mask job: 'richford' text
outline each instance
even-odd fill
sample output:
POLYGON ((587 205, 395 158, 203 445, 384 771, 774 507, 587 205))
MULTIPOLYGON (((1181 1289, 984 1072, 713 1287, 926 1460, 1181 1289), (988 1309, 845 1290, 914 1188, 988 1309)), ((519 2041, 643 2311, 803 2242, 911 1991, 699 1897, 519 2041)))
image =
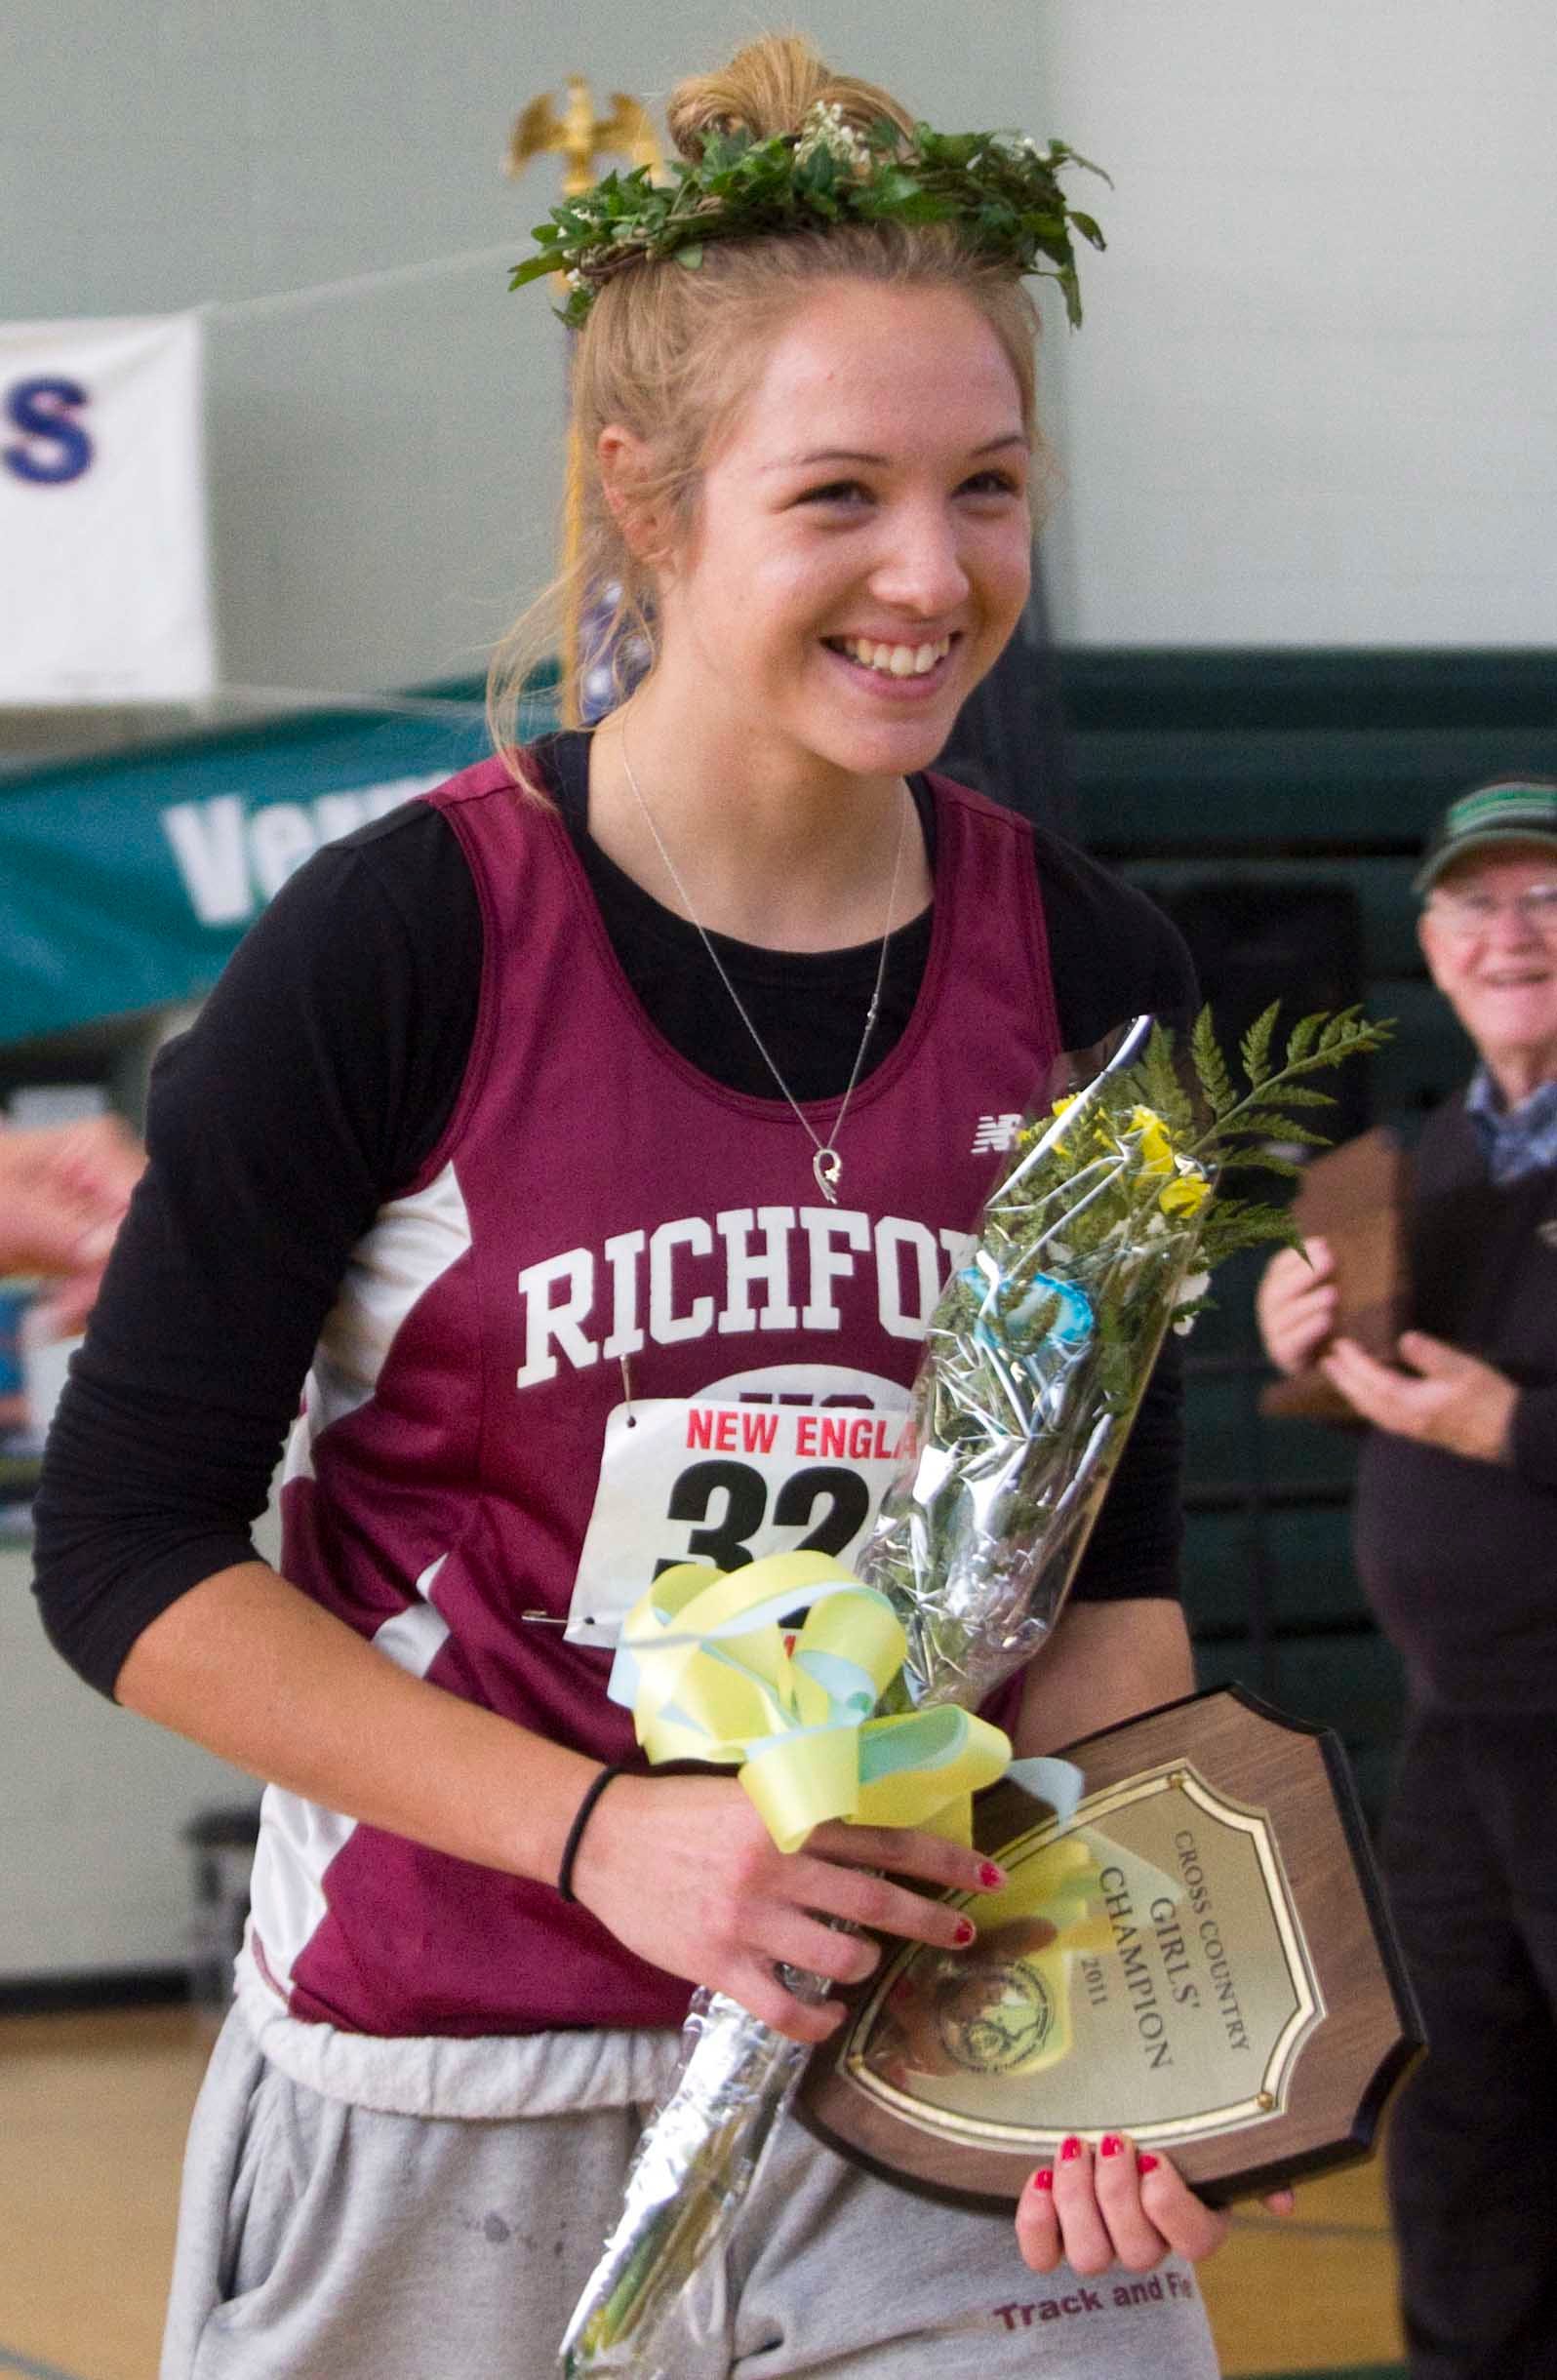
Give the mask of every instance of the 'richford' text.
POLYGON ((921 1339, 949 1272, 972 1249, 971 1235, 906 1219, 828 1207, 765 1206, 680 1218, 608 1239, 599 1250, 579 1247, 522 1268, 518 1277, 526 1345, 516 1383, 521 1389, 555 1377, 564 1366, 577 1370, 633 1356, 649 1344, 671 1344, 716 1334, 839 1332, 844 1327, 843 1299, 871 1300, 880 1329, 891 1337, 921 1339))

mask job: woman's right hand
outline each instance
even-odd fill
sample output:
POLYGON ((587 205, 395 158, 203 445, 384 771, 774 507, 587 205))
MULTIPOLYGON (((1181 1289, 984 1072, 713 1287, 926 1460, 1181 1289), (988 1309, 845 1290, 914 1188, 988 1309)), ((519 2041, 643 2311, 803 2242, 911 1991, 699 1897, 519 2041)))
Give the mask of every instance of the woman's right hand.
POLYGON ((697 1776, 625 1776, 613 1781, 589 1815, 572 1871, 575 1894, 630 1951, 667 1971, 726 1993, 762 2020, 795 2041, 814 2043, 827 2038, 846 2013, 837 1999, 808 2005, 786 1991, 777 1971, 780 1963, 849 1985, 863 1981, 880 1963, 877 1943, 823 1923, 829 1918, 944 1949, 967 1949, 977 1936, 964 1914, 890 1881, 894 1875, 975 1893, 999 1887, 1000 1874, 978 1853, 924 1832, 831 1823, 815 1829, 800 1851, 779 1853, 750 1799, 733 1779, 697 1776))
POLYGON ((1283 1249, 1268 1263, 1256 1295, 1257 1321, 1267 1357, 1283 1373, 1291 1375, 1310 1368, 1335 1329, 1337 1304, 1334 1255, 1323 1238, 1307 1238, 1302 1250, 1283 1249))

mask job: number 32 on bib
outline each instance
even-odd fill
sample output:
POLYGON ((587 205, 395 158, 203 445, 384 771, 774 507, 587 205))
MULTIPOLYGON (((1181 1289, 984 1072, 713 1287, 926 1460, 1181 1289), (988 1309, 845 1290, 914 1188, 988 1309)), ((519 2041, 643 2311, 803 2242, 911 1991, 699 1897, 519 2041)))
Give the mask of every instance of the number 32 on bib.
POLYGON ((832 1368, 794 1368, 781 1375, 764 1374, 720 1383, 697 1398, 637 1401, 617 1406, 608 1420, 596 1494, 570 1606, 568 1635, 571 1642, 615 1645, 622 1618, 658 1573, 677 1563, 701 1561, 727 1572, 767 1555, 805 1548, 824 1551, 847 1565, 857 1555, 900 1459, 907 1409, 906 1391, 890 1380, 832 1368))

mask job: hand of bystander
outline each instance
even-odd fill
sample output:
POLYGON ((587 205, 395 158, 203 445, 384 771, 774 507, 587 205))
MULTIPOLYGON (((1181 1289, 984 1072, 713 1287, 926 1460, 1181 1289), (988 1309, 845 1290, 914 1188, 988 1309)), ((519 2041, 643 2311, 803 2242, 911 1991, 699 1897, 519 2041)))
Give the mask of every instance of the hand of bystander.
POLYGON ((46 1309, 54 1335, 68 1335, 80 1328, 92 1306, 115 1234, 145 1160, 137 1142, 120 1121, 102 1116, 37 1130, 0 1130, 0 1272, 42 1275, 55 1285, 46 1309))
POLYGON ((1378 1363, 1349 1338, 1337 1339, 1320 1361, 1320 1369, 1365 1419, 1380 1428, 1480 1462, 1507 1462, 1518 1391, 1513 1382, 1492 1365, 1420 1330, 1402 1332, 1397 1348, 1409 1371, 1378 1363))

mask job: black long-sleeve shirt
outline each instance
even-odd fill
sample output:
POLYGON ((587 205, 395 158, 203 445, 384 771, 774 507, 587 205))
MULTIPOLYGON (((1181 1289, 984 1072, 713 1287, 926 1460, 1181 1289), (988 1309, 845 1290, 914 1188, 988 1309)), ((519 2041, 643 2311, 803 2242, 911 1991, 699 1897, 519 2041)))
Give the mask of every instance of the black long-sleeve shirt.
MULTIPOLYGON (((482 925, 475 888, 458 842, 439 812, 415 803, 321 852, 284 889, 242 944, 193 1029, 163 1051, 154 1073, 146 1174, 137 1193, 52 1433, 36 1512, 36 1587, 50 1637, 82 1675, 107 1694, 140 1630, 200 1579, 254 1555, 252 1536, 320 1331, 354 1246, 436 1143, 463 1079, 481 986, 482 925)), ((615 867, 587 834, 587 737, 557 736, 537 749, 628 979, 657 1028, 684 1057, 723 1084, 761 1098, 779 1094, 733 1004, 719 994, 698 932, 615 867)), ((1193 974, 1178 933, 1146 898, 1041 829, 1035 847, 1063 1044, 1079 1051, 1142 1011, 1181 1026, 1193 1008, 1193 974)), ((876 974, 881 944, 815 954, 775 953, 716 936, 720 957, 785 1082, 801 1101, 842 1094, 876 974)), ((1148 1391, 1073 1591, 1082 1598, 1177 1592, 1181 1371, 1172 1344, 1148 1391)), ((892 1050, 910 1017, 929 951, 930 912, 893 934, 867 1073, 892 1050)), ((935 820, 927 786, 913 785, 928 838, 935 820)))

